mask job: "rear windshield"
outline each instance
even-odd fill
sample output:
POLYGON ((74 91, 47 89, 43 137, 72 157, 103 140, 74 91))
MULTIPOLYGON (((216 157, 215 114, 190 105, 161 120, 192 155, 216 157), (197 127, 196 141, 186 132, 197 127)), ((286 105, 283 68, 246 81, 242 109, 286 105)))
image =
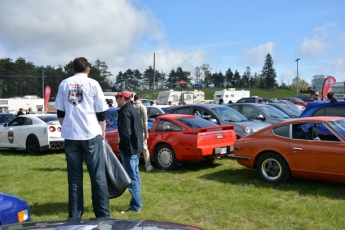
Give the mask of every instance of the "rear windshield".
POLYGON ((206 127, 215 126, 219 126, 219 125, 212 122, 211 122, 199 117, 194 117, 196 118, 176 118, 175 120, 187 126, 192 129, 194 129, 206 127))
POLYGON ((0 115, 0 123, 7 123, 11 121, 14 117, 14 115, 7 114, 5 115, 0 115))
POLYGON ((56 116, 37 116, 38 118, 47 123, 47 122, 54 121, 58 120, 58 117, 56 116))

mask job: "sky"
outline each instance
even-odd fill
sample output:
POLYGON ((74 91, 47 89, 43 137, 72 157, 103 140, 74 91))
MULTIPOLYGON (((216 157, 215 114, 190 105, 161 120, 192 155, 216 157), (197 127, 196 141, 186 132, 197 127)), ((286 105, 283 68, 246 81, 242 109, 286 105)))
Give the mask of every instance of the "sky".
POLYGON ((268 52, 272 57, 278 83, 290 84, 297 75, 309 83, 313 75, 332 75, 339 82, 345 81, 345 1, 341 0, 320 1, 308 0, 103 0, 0 0, 0 58, 11 58, 14 62, 19 56, 38 66, 64 66, 76 57, 85 56, 92 64, 98 59, 106 63, 110 72, 115 76, 120 71, 124 72, 128 69, 144 72, 149 66, 153 66, 155 54, 155 69, 167 74, 173 69, 180 67, 194 75, 195 68, 207 63, 213 73, 221 71, 224 75, 229 68, 233 72, 237 71, 242 75, 249 66, 252 74, 256 73, 260 74, 268 52))

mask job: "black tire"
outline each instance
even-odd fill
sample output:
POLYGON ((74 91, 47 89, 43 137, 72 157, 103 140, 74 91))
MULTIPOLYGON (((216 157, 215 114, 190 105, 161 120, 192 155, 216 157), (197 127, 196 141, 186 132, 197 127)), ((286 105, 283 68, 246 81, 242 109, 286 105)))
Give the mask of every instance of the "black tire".
POLYGON ((290 170, 288 165, 283 157, 278 154, 272 152, 264 154, 260 157, 258 161, 256 166, 258 173, 262 179, 266 182, 271 183, 278 183, 285 182, 289 179, 290 175, 290 170))
POLYGON ((166 144, 162 144, 156 149, 155 154, 155 161, 158 168, 169 170, 175 169, 177 166, 177 161, 176 156, 174 151, 170 146, 166 144))
POLYGON ((40 145, 38 140, 36 136, 34 135, 30 135, 27 137, 26 144, 26 149, 28 153, 33 154, 38 154, 40 151, 40 145))

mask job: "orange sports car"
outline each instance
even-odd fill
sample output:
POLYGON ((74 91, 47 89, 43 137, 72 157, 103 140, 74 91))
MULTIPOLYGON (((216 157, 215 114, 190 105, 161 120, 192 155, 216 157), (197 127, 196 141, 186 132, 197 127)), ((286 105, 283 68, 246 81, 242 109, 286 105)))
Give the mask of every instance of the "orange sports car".
POLYGON ((345 183, 345 121, 344 117, 310 117, 308 118, 302 118, 281 122, 260 130, 246 137, 237 140, 234 145, 234 153, 231 158, 236 159, 238 163, 249 168, 256 169, 260 177, 265 181, 269 183, 286 182, 290 176, 320 180, 339 182, 345 183))
MULTIPOLYGON (((207 160, 211 161, 218 157, 227 156, 233 153, 233 145, 236 139, 236 135, 233 125, 221 126, 193 115, 169 114, 158 116, 155 120, 149 133, 148 146, 150 154, 150 158, 156 162, 157 167, 164 169, 173 169, 177 167, 178 162, 189 161, 198 161, 207 160)), ((114 130, 106 132, 106 137, 115 154, 119 156, 118 145, 118 130, 114 130)))

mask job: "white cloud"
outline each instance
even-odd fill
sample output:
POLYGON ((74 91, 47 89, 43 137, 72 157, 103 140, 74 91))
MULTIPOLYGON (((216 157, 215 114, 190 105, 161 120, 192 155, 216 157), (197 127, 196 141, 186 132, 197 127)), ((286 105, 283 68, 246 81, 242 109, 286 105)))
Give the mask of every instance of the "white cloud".
POLYGON ((266 57, 268 53, 272 56, 274 55, 274 48, 275 44, 272 42, 267 42, 266 44, 262 44, 257 47, 253 48, 243 48, 244 52, 244 54, 240 57, 241 61, 247 63, 247 65, 252 66, 252 65, 257 66, 255 65, 263 66, 263 65, 265 61, 265 57, 266 57))
POLYGON ((312 58, 316 58, 321 56, 326 50, 326 49, 331 47, 334 46, 334 45, 331 38, 332 38, 333 29, 337 28, 337 23, 335 22, 329 22, 331 23, 326 23, 323 25, 319 27, 315 27, 313 33, 312 38, 304 38, 304 40, 299 49, 300 54, 308 56, 312 58))
POLYGON ((156 69, 168 71, 179 66, 189 68, 196 64, 202 65, 203 51, 194 51, 172 50, 167 45, 161 46, 165 38, 163 27, 149 10, 139 9, 126 0, 69 0, 49 1, 43 0, 23 1, 1 0, 0 5, 0 51, 1 57, 9 57, 15 60, 20 56, 36 65, 51 66, 65 65, 76 57, 84 56, 92 63, 98 59, 105 61, 112 73, 116 76, 118 71, 125 71, 129 68, 145 70, 149 65, 153 66, 153 53, 156 52, 156 69))
POLYGON ((299 52, 303 55, 309 56, 313 58, 315 58, 321 55, 322 53, 327 47, 328 46, 324 40, 320 38, 316 37, 315 37, 311 39, 305 38, 300 48, 299 52))

